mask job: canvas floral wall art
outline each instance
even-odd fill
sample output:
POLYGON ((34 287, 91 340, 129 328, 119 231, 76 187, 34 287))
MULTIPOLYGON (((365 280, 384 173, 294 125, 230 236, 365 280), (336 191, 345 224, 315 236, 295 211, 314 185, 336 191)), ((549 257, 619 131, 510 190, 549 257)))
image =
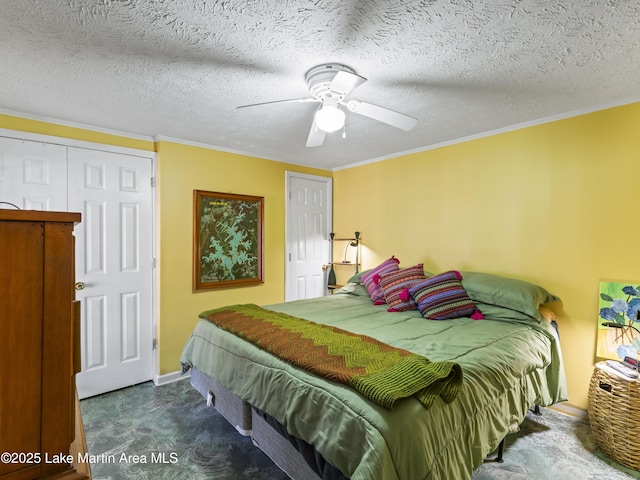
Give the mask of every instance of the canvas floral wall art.
POLYGON ((597 357, 621 360, 626 356, 631 356, 635 358, 640 350, 640 286, 636 284, 615 282, 600 282, 597 357))

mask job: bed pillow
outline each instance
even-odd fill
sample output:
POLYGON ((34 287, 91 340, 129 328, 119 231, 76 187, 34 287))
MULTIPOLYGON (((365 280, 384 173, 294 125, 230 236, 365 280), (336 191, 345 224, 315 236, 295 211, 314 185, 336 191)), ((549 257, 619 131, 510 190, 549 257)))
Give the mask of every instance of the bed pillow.
POLYGON ((417 309, 417 305, 413 299, 408 295, 401 295, 402 291, 407 289, 414 284, 426 278, 424 271, 423 264, 419 264, 414 266, 398 270, 398 271, 380 275, 379 279, 379 283, 382 289, 385 300, 388 305, 388 312, 397 312, 417 309))
POLYGON ((531 316, 519 311, 495 305, 487 304, 475 301, 477 307, 483 314, 487 320, 498 320, 512 323, 514 322, 518 323, 531 324, 549 323, 552 321, 557 321, 557 318, 554 312, 547 308, 542 306, 538 310, 538 314, 534 317, 531 316))
POLYGON ((369 270, 361 275, 361 280, 363 284, 368 290, 372 303, 376 305, 383 305, 385 302, 384 295, 378 282, 380 275, 391 272, 398 271, 399 260, 393 256, 386 260, 376 267, 369 270))
POLYGON ((470 317, 478 320, 484 318, 472 300, 467 294, 461 282, 461 274, 457 271, 451 270, 432 277, 411 286, 408 290, 408 294, 416 303, 421 314, 425 318, 436 320, 443 320, 461 317, 470 317))
POLYGON ((356 296, 364 296, 368 297, 368 292, 365 287, 361 284, 352 282, 334 291, 333 294, 334 295, 346 294, 356 296))
POLYGON ((538 310, 541 304, 557 301, 559 298, 537 285, 524 281, 486 273, 472 272, 462 272, 462 283, 469 296, 475 301, 507 308, 521 312, 540 321, 542 317, 538 310))
POLYGON ((358 272, 348 279, 347 283, 351 283, 362 284, 362 278, 361 280, 362 275, 370 271, 371 270, 366 270, 364 271, 358 272))
POLYGON ((529 324, 536 324, 540 323, 538 318, 530 316, 522 312, 515 310, 495 305, 487 304, 477 301, 474 302, 476 306, 484 315, 485 319, 529 324))

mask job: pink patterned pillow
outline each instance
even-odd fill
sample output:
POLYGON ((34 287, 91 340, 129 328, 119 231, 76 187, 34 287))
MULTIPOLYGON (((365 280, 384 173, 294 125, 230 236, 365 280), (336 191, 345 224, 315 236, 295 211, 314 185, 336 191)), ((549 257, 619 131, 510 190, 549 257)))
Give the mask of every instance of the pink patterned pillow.
POLYGON ((383 274, 400 270, 399 269, 399 260, 393 256, 386 260, 379 265, 368 271, 362 274, 361 279, 362 283, 368 290, 371 300, 374 305, 383 305, 385 302, 384 295, 378 281, 380 276, 383 274))
POLYGON ((417 303, 408 295, 402 295, 403 290, 405 291, 413 285, 425 279, 423 264, 418 265, 381 275, 379 281, 381 287, 387 304, 389 312, 397 312, 417 309, 417 303))

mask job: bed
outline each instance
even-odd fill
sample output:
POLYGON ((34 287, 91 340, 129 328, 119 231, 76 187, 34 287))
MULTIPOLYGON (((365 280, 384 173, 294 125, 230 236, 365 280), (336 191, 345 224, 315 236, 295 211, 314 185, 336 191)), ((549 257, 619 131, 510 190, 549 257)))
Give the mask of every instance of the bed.
POLYGON ((473 272, 461 272, 461 286, 477 310, 473 315, 437 321, 424 318, 420 309, 389 311, 389 304, 374 305, 370 291, 360 275, 331 296, 264 306, 265 310, 284 314, 372 338, 398 349, 422 356, 434 363, 447 362, 459 366, 462 380, 454 398, 435 397, 427 408, 414 395, 401 399, 390 410, 367 398, 350 386, 323 378, 261 349, 237 335, 212 323, 205 311, 184 348, 181 359, 183 373, 191 370, 192 383, 242 434, 252 435, 254 442, 294 479, 344 479, 365 480, 468 479, 489 453, 493 452, 506 435, 521 423, 532 405, 548 406, 566 399, 566 386, 558 333, 544 304, 558 299, 543 288, 529 283, 495 275, 473 272), (474 319, 479 310, 484 319, 474 319))

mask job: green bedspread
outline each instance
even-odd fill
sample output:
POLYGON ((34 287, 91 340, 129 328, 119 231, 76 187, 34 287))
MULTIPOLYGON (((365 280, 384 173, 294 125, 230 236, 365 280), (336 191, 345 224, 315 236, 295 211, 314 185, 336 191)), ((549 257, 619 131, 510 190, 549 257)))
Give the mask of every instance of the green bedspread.
POLYGON ((372 337, 380 341, 425 357, 434 362, 455 362, 461 366, 464 380, 455 399, 448 404, 438 396, 427 410, 413 397, 404 398, 390 411, 363 397, 349 386, 327 380, 294 366, 203 320, 198 323, 184 349, 181 360, 184 370, 193 365, 254 406, 268 413, 286 427, 289 433, 314 445, 324 458, 354 480, 469 479, 471 473, 498 444, 513 425, 521 423, 532 404, 549 405, 566 399, 566 387, 558 339, 552 327, 546 323, 526 323, 462 318, 444 321, 425 321, 417 311, 389 313, 384 306, 373 306, 366 293, 357 288, 333 296, 272 305, 265 308, 372 337))

